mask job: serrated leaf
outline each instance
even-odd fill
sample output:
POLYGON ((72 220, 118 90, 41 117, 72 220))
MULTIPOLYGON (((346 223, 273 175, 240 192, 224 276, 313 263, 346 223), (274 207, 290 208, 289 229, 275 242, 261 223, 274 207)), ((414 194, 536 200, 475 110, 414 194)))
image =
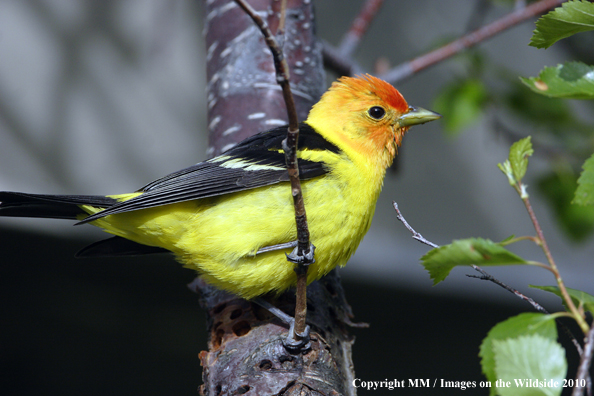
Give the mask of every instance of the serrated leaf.
MULTIPOLYGON (((482 370, 488 380, 493 383, 498 379, 495 370, 495 355, 493 349, 493 341, 511 338, 516 338, 523 335, 537 334, 545 338, 553 340, 557 339, 557 331, 553 316, 539 313, 523 313, 496 324, 490 331, 481 344, 479 354, 481 361, 482 370)), ((495 395, 497 388, 491 388, 491 395, 495 395)))
POLYGON ((481 266, 527 264, 525 260, 506 249, 499 244, 486 239, 478 238, 470 238, 462 240, 455 240, 451 244, 442 246, 431 250, 421 258, 422 264, 429 273, 434 285, 444 280, 453 268, 457 266, 469 266, 473 264, 481 266))
POLYGON ((528 164, 528 157, 532 155, 534 151, 533 152, 531 141, 531 137, 529 136, 514 143, 510 148, 509 155, 509 159, 514 176, 517 182, 520 182, 524 176, 526 172, 528 164))
POLYGON ((594 30, 594 4, 587 1, 569 1, 564 3, 559 7, 540 18, 536 23, 536 30, 534 31, 529 45, 539 48, 548 48, 557 41, 577 33, 594 30))
POLYGON ((477 119, 481 115, 487 99, 487 91, 481 81, 476 79, 467 79, 455 82, 445 87, 440 93, 435 100, 434 105, 435 110, 444 116, 443 123, 444 129, 451 135, 458 133, 477 119))
MULTIPOLYGON (((582 305, 586 311, 588 311, 594 314, 594 296, 580 290, 568 288, 566 288, 568 293, 576 306, 582 305)), ((556 295, 562 299, 564 306, 566 306, 565 302, 558 287, 556 286, 542 286, 530 285, 530 287, 538 289, 552 293, 556 295)))
POLYGON ((555 67, 545 67, 540 73, 538 77, 534 77, 526 78, 520 77, 521 81, 535 92, 553 98, 578 99, 594 99, 594 67, 585 64, 581 62, 569 62, 567 63, 558 65, 555 67))
POLYGON ((559 396, 563 388, 563 383, 567 370, 567 364, 565 356, 565 350, 555 341, 537 334, 533 334, 502 340, 493 340, 493 346, 496 377, 503 382, 509 382, 511 386, 497 387, 498 394, 502 396, 559 396))
POLYGON ((578 186, 575 191, 575 195, 572 203, 582 205, 594 205, 594 154, 584 162, 583 166, 583 170, 577 182, 578 186))
POLYGON ((538 192, 544 197, 550 206, 561 229, 564 233, 575 241, 579 242, 584 240, 591 235, 594 230, 594 205, 589 205, 585 206, 572 204, 577 186, 577 177, 573 172, 560 170, 559 171, 550 173, 540 178, 537 183, 538 192))

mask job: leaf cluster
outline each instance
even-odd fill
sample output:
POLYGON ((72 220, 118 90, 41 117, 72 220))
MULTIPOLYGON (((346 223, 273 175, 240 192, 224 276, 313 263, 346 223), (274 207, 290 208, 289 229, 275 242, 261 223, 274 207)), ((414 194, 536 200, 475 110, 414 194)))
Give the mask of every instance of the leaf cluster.
MULTIPOLYGON (((453 268, 460 266, 472 266, 484 274, 481 279, 495 282, 532 303, 539 313, 524 313, 495 325, 483 341, 479 352, 483 372, 492 385, 490 395, 561 395, 567 373, 567 363, 564 349, 557 341, 556 318, 563 316, 573 319, 582 332, 585 339, 584 351, 594 349, 594 341, 591 317, 594 313, 594 296, 582 291, 566 287, 531 205, 527 186, 524 182, 530 158, 535 152, 531 135, 511 144, 507 159, 498 165, 524 204, 535 230, 535 236, 512 236, 500 242, 479 238, 456 239, 450 244, 435 248, 421 257, 421 263, 428 272, 435 285, 445 280, 453 268), (560 296, 566 310, 550 314, 534 301, 491 277, 480 266, 529 265, 546 269, 552 273, 557 284, 553 286, 530 286, 560 296), (507 246, 523 240, 532 241, 543 250, 547 262, 528 260, 508 250, 507 246)), ((521 118, 531 121, 532 126, 548 135, 549 140, 559 144, 567 159, 565 165, 545 176, 538 183, 538 190, 544 194, 566 231, 576 239, 583 239, 594 231, 594 142, 592 138, 593 126, 583 122, 574 116, 564 99, 594 100, 594 67, 581 62, 574 61, 552 67, 545 67, 537 77, 515 79, 505 94, 492 93, 476 71, 469 79, 456 81, 444 88, 435 103, 437 110, 447 115, 446 132, 453 134, 468 126, 481 116, 487 105, 504 104, 521 118), (578 179, 573 168, 575 164, 583 166, 578 179)), ((545 49, 557 41, 577 33, 594 29, 594 2, 571 0, 538 20, 530 45, 545 49)), ((574 340, 582 359, 575 384, 585 384, 592 355, 581 350, 578 341, 574 340)), ((475 54, 469 59, 483 71, 485 63, 475 54)), ((538 151, 545 151, 545 145, 539 142, 538 151)))
MULTIPOLYGON (((491 394, 510 395, 538 394, 555 396, 561 393, 567 373, 567 363, 564 350, 557 341, 557 332, 554 320, 559 316, 569 316, 576 321, 584 333, 590 332, 590 325, 585 321, 586 313, 594 314, 594 296, 579 290, 567 288, 564 284, 531 208, 527 188, 523 181, 527 171, 529 158, 534 152, 531 142, 531 137, 527 137, 518 141, 511 146, 508 159, 498 165, 527 207, 536 231, 536 236, 518 237, 512 236, 500 242, 495 242, 480 238, 471 238, 454 241, 450 244, 433 249, 422 257, 422 264, 435 284, 443 281, 455 266, 480 266, 531 265, 541 267, 551 271, 556 278, 557 286, 530 286, 560 296, 567 311, 554 314, 526 313, 516 316, 498 324, 490 331, 480 347, 480 354, 483 372, 491 384, 496 384, 491 389, 491 394), (548 259, 548 263, 541 263, 525 259, 505 248, 521 240, 531 240, 541 247, 548 259), (528 386, 523 382, 525 378, 536 381, 528 386)), ((584 199, 589 200, 593 198, 592 192, 584 192, 584 199)), ((590 177, 587 173, 585 179, 590 177)))
MULTIPOLYGON (((515 140, 523 134, 509 126, 509 120, 525 129, 531 129, 540 154, 550 159, 550 169, 537 179, 538 193, 543 196, 555 216, 562 231, 575 242, 584 241, 594 233, 594 209, 586 204, 582 197, 584 188, 593 189, 591 172, 592 164, 584 161, 594 153, 594 125, 576 114, 576 103, 569 103, 564 99, 594 100, 594 66, 578 61, 545 67, 536 77, 518 77, 503 66, 483 60, 487 56, 477 50, 461 59, 466 59, 470 77, 457 79, 443 88, 434 103, 435 110, 444 115, 445 130, 448 135, 455 136, 488 114, 498 132, 515 140), (494 75, 497 80, 496 85, 490 81, 494 75)), ((538 20, 530 45, 539 48, 547 48, 557 41, 575 34, 594 30, 594 2, 574 0, 567 2, 538 20)), ((584 107, 591 107, 594 113, 594 102, 581 102, 584 107)))

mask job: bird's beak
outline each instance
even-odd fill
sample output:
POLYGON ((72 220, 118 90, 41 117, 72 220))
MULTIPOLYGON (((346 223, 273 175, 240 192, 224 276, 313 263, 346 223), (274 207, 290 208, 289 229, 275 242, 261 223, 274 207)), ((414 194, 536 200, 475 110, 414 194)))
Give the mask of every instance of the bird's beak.
POLYGON ((432 111, 428 110, 418 107, 409 106, 408 112, 405 113, 400 116, 397 121, 400 127, 407 127, 424 123, 436 120, 442 117, 441 115, 432 111))

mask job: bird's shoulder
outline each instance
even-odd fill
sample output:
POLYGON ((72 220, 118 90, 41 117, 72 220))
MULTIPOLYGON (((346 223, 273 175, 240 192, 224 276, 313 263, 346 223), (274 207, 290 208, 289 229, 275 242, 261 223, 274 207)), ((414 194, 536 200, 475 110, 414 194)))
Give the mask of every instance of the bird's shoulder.
MULTIPOLYGON (((250 178, 256 184, 250 187, 257 187, 259 183, 267 184, 272 181, 276 182, 288 179, 286 175, 286 165, 283 147, 283 141, 287 135, 287 126, 280 126, 251 136, 225 152, 211 159, 196 164, 192 166, 167 175, 144 186, 137 191, 148 192, 164 188, 176 184, 200 180, 205 182, 222 181, 227 179, 240 177, 244 181, 249 183, 250 178), (276 176, 281 177, 277 181, 276 176)), ((320 152, 340 153, 341 151, 338 147, 327 140, 314 129, 306 123, 301 123, 299 132, 298 149, 300 154, 307 151, 320 152)), ((327 170, 323 161, 310 160, 304 158, 299 161, 300 178, 307 179, 325 174, 327 170)))

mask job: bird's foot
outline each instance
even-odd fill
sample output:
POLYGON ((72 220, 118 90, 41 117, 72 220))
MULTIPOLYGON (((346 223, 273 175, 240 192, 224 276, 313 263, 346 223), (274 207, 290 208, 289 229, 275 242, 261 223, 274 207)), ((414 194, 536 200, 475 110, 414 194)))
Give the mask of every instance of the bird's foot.
POLYGON ((289 326, 289 331, 285 339, 283 339, 283 344, 287 351, 293 354, 304 353, 311 349, 310 334, 310 326, 306 325, 305 329, 302 334, 295 332, 295 319, 270 303, 262 298, 258 297, 251 300, 262 307, 281 320, 281 321, 289 326))
POLYGON ((311 349, 310 334, 310 326, 306 324, 305 330, 301 333, 297 333, 294 328, 295 326, 295 320, 291 318, 290 328, 286 338, 282 341, 284 346, 289 352, 293 354, 304 353, 311 349))
POLYGON ((315 247, 311 242, 308 251, 304 254, 299 254, 299 248, 297 245, 290 254, 286 254, 287 260, 295 264, 300 264, 307 265, 315 263, 314 255, 315 247))

